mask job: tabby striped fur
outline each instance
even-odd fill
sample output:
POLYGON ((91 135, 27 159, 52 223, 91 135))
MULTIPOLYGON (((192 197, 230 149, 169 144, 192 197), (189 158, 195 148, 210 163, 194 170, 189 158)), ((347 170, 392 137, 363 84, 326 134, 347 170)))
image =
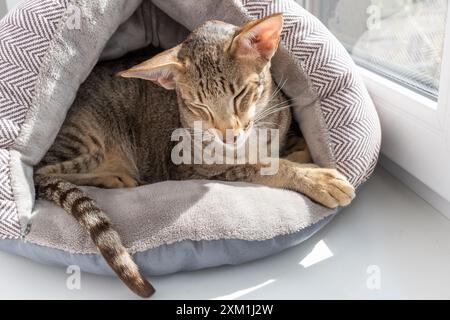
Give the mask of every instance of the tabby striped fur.
POLYGON ((38 186, 37 193, 40 198, 52 201, 69 213, 88 231, 91 238, 103 256, 110 266, 127 286, 134 292, 140 296, 144 297, 148 297, 153 294, 155 290, 152 286, 140 273, 137 266, 132 259, 130 255, 123 246, 119 236, 113 228, 109 219, 105 213, 100 209, 90 197, 77 186, 61 179, 43 175, 36 175, 36 182, 38 186))

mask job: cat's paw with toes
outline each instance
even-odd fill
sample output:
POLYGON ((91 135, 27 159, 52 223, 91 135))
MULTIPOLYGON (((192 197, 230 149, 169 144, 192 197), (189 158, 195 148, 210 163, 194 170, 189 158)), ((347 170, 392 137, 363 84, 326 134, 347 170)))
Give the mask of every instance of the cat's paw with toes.
POLYGON ((310 183, 307 194, 309 196, 314 200, 329 208, 335 208, 339 206, 348 206, 355 197, 355 189, 347 180, 344 176, 334 169, 320 169, 316 169, 309 171, 305 178, 310 183))

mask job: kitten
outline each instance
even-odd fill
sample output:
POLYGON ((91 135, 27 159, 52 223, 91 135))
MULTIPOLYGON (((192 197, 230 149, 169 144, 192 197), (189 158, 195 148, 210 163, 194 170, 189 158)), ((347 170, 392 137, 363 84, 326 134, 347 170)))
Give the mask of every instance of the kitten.
MULTIPOLYGON (((354 196, 354 189, 346 179, 334 169, 320 168, 313 164, 302 140, 292 142, 288 137, 292 116, 288 107, 289 101, 273 83, 270 72, 270 60, 277 49, 282 28, 282 15, 276 14, 239 27, 218 21, 209 21, 191 33, 183 43, 131 68, 127 59, 99 64, 79 89, 78 94, 54 143, 37 168, 35 178, 39 198, 51 200, 63 208, 85 227, 107 262, 123 281, 137 294, 144 297, 150 296, 155 290, 140 273, 105 213, 77 185, 85 185, 109 188, 133 187, 170 179, 210 179, 250 182, 297 191, 330 208, 349 204, 354 196), (231 129, 236 141, 243 140, 254 130, 274 126, 278 129, 281 152, 285 157, 278 160, 278 172, 273 175, 261 175, 260 170, 266 166, 261 162, 236 165, 222 164, 175 165, 171 160, 172 143, 169 134, 179 127, 193 128, 196 121, 202 121, 204 131, 222 133, 231 129), (124 78, 141 78, 149 81, 124 78)), ((269 139, 267 145, 275 143, 269 139)))

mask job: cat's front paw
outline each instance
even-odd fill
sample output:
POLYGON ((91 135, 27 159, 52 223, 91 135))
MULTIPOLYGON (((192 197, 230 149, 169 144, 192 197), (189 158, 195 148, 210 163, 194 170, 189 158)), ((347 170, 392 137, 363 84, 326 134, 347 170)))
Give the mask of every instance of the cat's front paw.
POLYGON ((310 169, 305 176, 305 181, 308 185, 305 193, 315 201, 329 208, 335 208, 339 206, 345 206, 351 203, 355 196, 355 189, 347 180, 344 176, 334 169, 318 168, 310 169))

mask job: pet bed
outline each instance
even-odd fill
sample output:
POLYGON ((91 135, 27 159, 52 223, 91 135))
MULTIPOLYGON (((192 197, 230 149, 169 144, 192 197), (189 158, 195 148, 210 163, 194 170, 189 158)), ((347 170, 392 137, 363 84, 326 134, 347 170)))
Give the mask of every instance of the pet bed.
MULTIPOLYGON (((281 43, 272 65, 274 78, 290 98, 295 98, 293 108, 315 162, 323 166, 337 168, 356 188, 368 179, 376 164, 380 143, 380 126, 374 107, 349 55, 328 30, 315 18, 293 1, 203 0, 96 0, 29 0, 23 2, 0 21, 0 249, 46 263, 61 265, 78 265, 85 271, 102 274, 112 274, 85 231, 63 210, 46 201, 35 199, 32 167, 37 164, 51 145, 80 86, 98 61, 116 58, 150 44, 167 49, 181 42, 189 32, 207 20, 221 20, 238 25, 277 12, 284 13, 284 26, 281 43)), ((236 264, 266 256, 302 242, 330 221, 337 211, 328 209, 295 192, 251 184, 205 181, 168 181, 136 188, 110 190, 85 187, 111 218, 125 245, 133 255, 144 274, 155 275, 228 264, 236 264)))

